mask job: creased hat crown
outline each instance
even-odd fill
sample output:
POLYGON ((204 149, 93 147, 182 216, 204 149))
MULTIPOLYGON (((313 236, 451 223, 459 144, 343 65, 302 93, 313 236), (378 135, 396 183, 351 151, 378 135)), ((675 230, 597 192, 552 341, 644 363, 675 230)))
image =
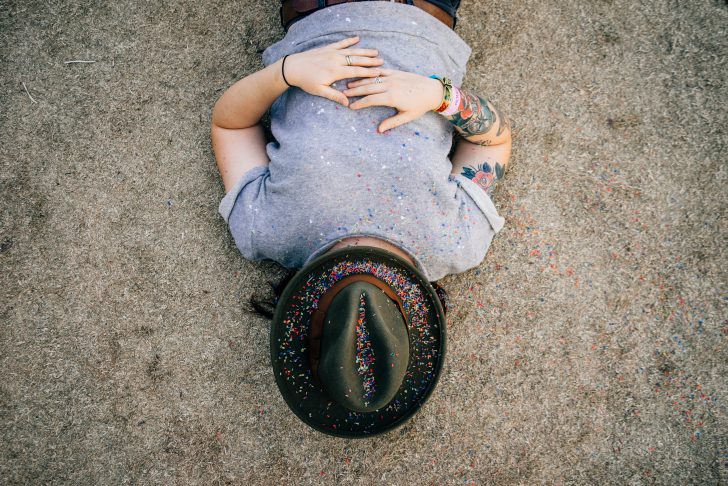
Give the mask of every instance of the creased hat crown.
POLYGON ((405 321, 397 305, 380 289, 368 282, 354 282, 342 289, 334 298, 326 313, 321 341, 321 359, 318 372, 322 385, 330 397, 345 407, 360 412, 371 412, 387 405, 397 393, 404 380, 409 358, 409 340, 405 321))

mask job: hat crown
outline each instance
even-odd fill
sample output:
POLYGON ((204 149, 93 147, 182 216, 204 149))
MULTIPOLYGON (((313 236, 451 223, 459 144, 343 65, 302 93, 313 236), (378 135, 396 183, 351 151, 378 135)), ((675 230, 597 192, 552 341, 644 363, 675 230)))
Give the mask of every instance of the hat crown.
POLYGON ((409 360, 409 340, 405 321, 397 305, 380 289, 368 282, 359 281, 349 284, 336 295, 327 310, 321 340, 321 358, 318 372, 322 385, 329 396, 344 407, 361 412, 371 412, 386 406, 395 396, 404 380, 409 360))

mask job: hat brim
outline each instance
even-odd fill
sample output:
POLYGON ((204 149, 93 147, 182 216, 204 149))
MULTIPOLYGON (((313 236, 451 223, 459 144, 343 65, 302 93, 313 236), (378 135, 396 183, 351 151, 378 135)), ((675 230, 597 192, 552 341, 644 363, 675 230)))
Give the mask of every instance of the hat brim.
POLYGON ((326 434, 342 437, 369 437, 389 431, 401 425, 415 414, 427 400, 436 386, 444 363, 446 339, 446 324, 444 311, 435 290, 421 271, 393 253, 375 247, 347 247, 327 253, 312 261, 295 275, 283 291, 272 320, 270 337, 271 363, 277 385, 290 409, 306 424, 326 434), (318 304, 319 298, 337 281, 348 276, 363 273, 373 275, 387 283, 402 299, 409 323, 410 356, 404 380, 396 395, 389 404, 374 412, 359 412, 348 409, 332 400, 313 378, 310 368, 307 341, 312 315, 318 304))

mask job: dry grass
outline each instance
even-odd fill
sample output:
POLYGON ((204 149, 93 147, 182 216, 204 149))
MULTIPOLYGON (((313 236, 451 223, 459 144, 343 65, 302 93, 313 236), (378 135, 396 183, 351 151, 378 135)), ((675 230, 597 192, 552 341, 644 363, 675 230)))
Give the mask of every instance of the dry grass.
POLYGON ((728 482, 726 255, 726 74, 728 9, 723 1, 641 3, 618 0, 587 2, 463 2, 458 32, 474 49, 466 83, 500 102, 513 117, 516 135, 514 161, 495 201, 508 223, 479 269, 443 280, 457 306, 448 337, 448 359, 440 385, 424 409, 401 429, 371 440, 351 441, 318 435, 293 417, 279 394, 269 367, 267 323, 243 310, 247 297, 278 272, 273 264, 243 261, 216 211, 223 192, 210 150, 208 120, 220 89, 260 66, 260 50, 281 37, 275 2, 10 2, 0 6, 1 160, 0 281, 2 324, 0 339, 0 474, 3 483, 332 484, 716 484, 728 482))

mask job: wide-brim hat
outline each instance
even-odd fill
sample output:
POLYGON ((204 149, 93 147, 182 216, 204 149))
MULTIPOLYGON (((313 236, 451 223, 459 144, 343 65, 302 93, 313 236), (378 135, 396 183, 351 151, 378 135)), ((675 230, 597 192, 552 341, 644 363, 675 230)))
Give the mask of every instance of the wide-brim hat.
MULTIPOLYGON (((383 433, 402 425, 418 411, 435 389, 445 358, 446 332, 445 312, 434 287, 420 270, 399 256, 379 248, 358 246, 344 248, 326 253, 302 268, 290 281, 280 296, 272 321, 270 337, 271 361, 277 385, 288 406, 304 423, 321 432, 342 437, 368 437, 383 433), (340 357, 353 356, 362 337, 357 327, 358 341, 338 348, 351 347, 351 352, 345 350, 335 357, 337 366, 332 366, 329 359, 328 374, 319 373, 326 357, 325 341, 321 340, 321 326, 332 325, 332 313, 341 312, 347 300, 358 296, 359 289, 370 288, 367 300, 371 308, 368 313, 380 330, 370 329, 370 334, 377 334, 392 347, 388 348, 379 341, 373 355, 365 355, 369 372, 383 363, 397 370, 390 375, 398 378, 394 385, 385 383, 390 389, 386 403, 376 410, 354 406, 334 390, 338 381, 331 378, 341 368, 351 368, 354 364, 341 362, 340 357), (325 317, 318 307, 323 298, 328 308, 325 317), (343 294, 342 287, 352 289, 356 287, 356 296, 343 294), (393 309, 405 319, 388 318, 393 309), (397 331, 398 321, 406 333, 389 332, 397 331), (381 349, 387 349, 386 356, 381 356, 381 349), (331 297, 339 293, 332 304, 331 297)), ((357 363, 363 358, 359 352, 357 363)), ((362 290, 362 300, 367 291, 362 290)))

